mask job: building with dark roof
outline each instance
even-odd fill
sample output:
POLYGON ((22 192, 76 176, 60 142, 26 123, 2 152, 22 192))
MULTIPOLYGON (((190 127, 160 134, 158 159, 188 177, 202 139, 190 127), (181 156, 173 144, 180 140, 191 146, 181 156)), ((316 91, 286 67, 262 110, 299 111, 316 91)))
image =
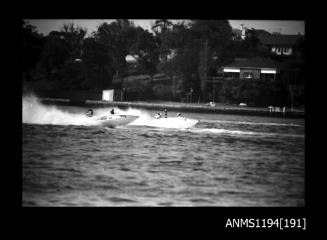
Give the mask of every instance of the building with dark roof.
POLYGON ((223 66, 222 69, 224 79, 232 78, 247 79, 263 79, 274 80, 279 72, 279 64, 273 60, 269 58, 255 57, 257 58, 246 59, 236 58, 234 62, 230 64, 223 66))
POLYGON ((297 45, 299 40, 304 36, 300 35, 292 35, 272 34, 262 34, 258 33, 257 36, 260 42, 265 46, 269 47, 270 50, 277 55, 280 55, 289 56, 293 54, 295 46, 297 45))
POLYGON ((262 45, 267 47, 273 53, 277 55, 289 56, 294 55, 294 52, 295 48, 298 44, 300 39, 304 37, 303 35, 286 35, 278 33, 274 33, 272 34, 269 32, 265 30, 261 29, 248 29, 242 26, 242 28, 240 29, 232 29, 232 39, 235 40, 244 40, 245 36, 250 37, 252 33, 256 36, 262 45))

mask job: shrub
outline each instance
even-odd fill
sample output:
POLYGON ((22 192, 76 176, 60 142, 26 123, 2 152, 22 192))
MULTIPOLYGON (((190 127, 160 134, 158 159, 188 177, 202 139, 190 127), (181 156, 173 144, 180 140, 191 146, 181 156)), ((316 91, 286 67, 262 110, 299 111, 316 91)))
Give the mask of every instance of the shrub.
POLYGON ((150 83, 146 82, 136 82, 127 84, 124 86, 125 90, 125 99, 129 101, 138 100, 138 101, 142 100, 146 100, 153 99, 153 92, 150 83))
POLYGON ((170 86, 165 85, 161 84, 157 84, 152 87, 153 93, 155 98, 159 100, 171 100, 172 98, 172 91, 170 86))
POLYGON ((248 79, 232 79, 224 82, 220 91, 220 99, 222 102, 238 104, 242 102, 252 105, 265 107, 269 105, 280 106, 287 106, 288 93, 287 89, 285 85, 277 82, 272 82, 260 80, 248 79))

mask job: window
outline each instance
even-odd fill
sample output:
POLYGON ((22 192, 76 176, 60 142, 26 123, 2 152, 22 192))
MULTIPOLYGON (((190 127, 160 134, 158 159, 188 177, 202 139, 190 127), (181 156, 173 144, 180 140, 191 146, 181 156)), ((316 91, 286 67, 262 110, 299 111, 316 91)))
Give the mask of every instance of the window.
POLYGON ((227 78, 239 78, 240 74, 239 72, 224 72, 224 77, 227 78))
POLYGON ((253 78, 253 73, 251 72, 244 72, 243 74, 243 78, 250 78, 248 79, 253 78))
POLYGON ((281 48, 279 47, 277 48, 276 49, 276 53, 279 54, 281 53, 281 48))

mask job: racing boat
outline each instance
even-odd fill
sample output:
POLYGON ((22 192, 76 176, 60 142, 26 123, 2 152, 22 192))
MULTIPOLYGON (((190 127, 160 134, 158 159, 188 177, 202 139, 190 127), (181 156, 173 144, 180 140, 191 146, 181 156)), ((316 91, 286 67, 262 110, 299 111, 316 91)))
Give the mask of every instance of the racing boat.
POLYGON ((110 127, 112 128, 118 126, 126 125, 136 120, 140 116, 128 115, 123 115, 115 114, 113 115, 106 115, 89 117, 93 120, 98 122, 100 126, 110 127))
POLYGON ((170 117, 166 118, 162 117, 164 118, 157 118, 159 119, 154 118, 149 124, 149 126, 155 127, 166 128, 174 128, 183 129, 190 128, 196 125, 199 121, 200 120, 181 117, 170 117))

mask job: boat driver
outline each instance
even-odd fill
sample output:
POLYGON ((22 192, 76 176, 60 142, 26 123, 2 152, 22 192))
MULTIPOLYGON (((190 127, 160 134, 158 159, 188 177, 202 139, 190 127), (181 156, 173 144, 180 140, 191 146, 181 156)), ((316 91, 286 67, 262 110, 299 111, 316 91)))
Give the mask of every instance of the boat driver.
POLYGON ((86 113, 87 118, 88 117, 92 117, 93 115, 94 114, 92 109, 89 109, 86 113))
POLYGON ((161 118, 161 113, 157 113, 157 114, 153 117, 157 119, 161 118))
POLYGON ((114 110, 113 108, 110 112, 113 116, 114 113, 115 115, 114 110))

